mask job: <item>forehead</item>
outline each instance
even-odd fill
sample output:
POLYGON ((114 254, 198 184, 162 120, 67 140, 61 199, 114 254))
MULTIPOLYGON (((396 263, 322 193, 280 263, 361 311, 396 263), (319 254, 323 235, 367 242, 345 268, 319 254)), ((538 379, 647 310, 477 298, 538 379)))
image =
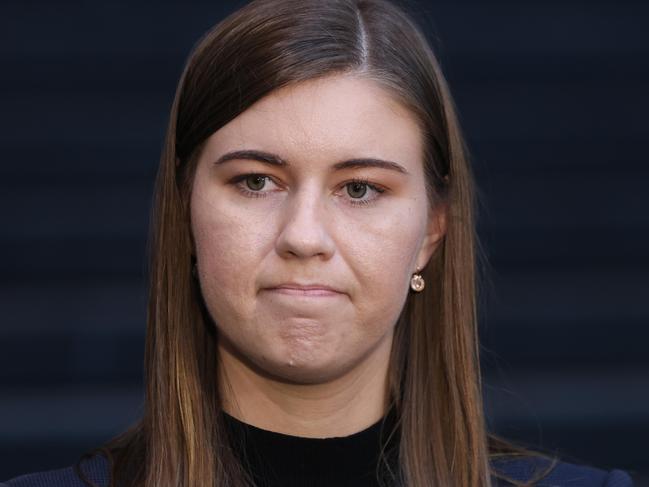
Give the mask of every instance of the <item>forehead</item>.
POLYGON ((275 91, 263 98, 219 130, 208 139, 205 151, 212 158, 228 151, 240 149, 261 149, 274 152, 298 166, 301 161, 312 163, 335 163, 335 159, 358 156, 384 158, 398 161, 410 170, 421 164, 422 152, 422 138, 416 118, 386 90, 373 81, 348 75, 336 75, 298 83, 275 91))

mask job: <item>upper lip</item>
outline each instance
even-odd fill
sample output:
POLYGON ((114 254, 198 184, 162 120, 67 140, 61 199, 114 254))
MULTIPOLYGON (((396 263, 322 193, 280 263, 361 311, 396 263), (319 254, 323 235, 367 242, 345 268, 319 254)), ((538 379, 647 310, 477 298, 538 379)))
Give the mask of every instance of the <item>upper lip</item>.
POLYGON ((311 290, 326 290, 334 292, 341 293, 342 291, 332 286, 320 283, 307 283, 287 282, 276 285, 270 287, 269 289, 285 288, 288 289, 311 290))

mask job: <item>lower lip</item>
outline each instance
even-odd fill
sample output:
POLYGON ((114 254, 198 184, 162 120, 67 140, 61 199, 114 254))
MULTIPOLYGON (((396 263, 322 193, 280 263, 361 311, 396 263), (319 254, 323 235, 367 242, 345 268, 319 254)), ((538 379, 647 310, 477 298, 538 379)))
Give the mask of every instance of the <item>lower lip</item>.
POLYGON ((324 297, 336 297, 341 295, 341 293, 325 289, 306 289, 284 288, 270 288, 266 290, 276 293, 288 295, 293 296, 326 298, 324 297))

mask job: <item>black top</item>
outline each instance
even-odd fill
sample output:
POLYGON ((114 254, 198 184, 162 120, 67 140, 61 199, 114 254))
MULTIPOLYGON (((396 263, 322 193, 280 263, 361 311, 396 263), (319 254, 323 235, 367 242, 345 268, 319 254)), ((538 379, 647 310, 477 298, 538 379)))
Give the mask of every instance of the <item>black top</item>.
MULTIPOLYGON (((398 449, 398 434, 388 438, 389 434, 396 422, 391 412, 381 421, 360 432, 344 437, 317 439, 286 435, 256 428, 223 413, 236 455, 251 474, 257 487, 293 486, 308 487, 363 487, 380 485, 376 471, 377 466, 387 486, 398 485, 383 462, 379 462, 381 439, 387 442, 387 460, 392 472, 396 472, 398 449)), ((633 487, 632 479, 626 472, 619 470, 606 471, 592 467, 559 462, 547 477, 535 485, 539 487, 633 487)), ((73 466, 63 468, 27 474, 0 483, 0 487, 87 487, 73 466)), ((492 460, 492 466, 512 480, 526 483, 539 469, 544 470, 551 461, 540 457, 518 458, 492 460)), ((109 487, 111 474, 108 458, 98 453, 81 461, 80 467, 84 475, 101 487, 109 487)), ((494 487, 512 487, 513 483, 493 480, 494 487)))
MULTIPOLYGON (((309 487, 327 485, 331 487, 356 485, 361 486, 378 485, 371 475, 363 475, 361 466, 354 459, 363 457, 365 452, 371 451, 359 449, 371 443, 366 443, 361 439, 376 434, 375 425, 367 430, 345 438, 317 440, 281 435, 276 438, 283 450, 268 451, 270 443, 261 443, 261 450, 273 455, 266 460, 275 461, 274 469, 277 473, 273 479, 267 478, 260 479, 260 473, 254 474, 260 486, 279 485, 283 480, 287 486, 299 485, 309 487), (321 445, 338 443, 341 448, 323 447, 323 454, 327 455, 320 458, 314 457, 320 445, 310 448, 300 449, 299 444, 317 444, 324 441, 321 445), (315 473, 308 471, 309 466, 304 464, 305 457, 309 459, 323 471, 323 478, 318 478, 315 473), (346 471, 357 478, 343 478, 346 471), (294 454, 292 462, 282 455, 294 454), (338 466, 334 461, 340 461, 342 466, 338 466), (299 471, 296 465, 301 465, 299 471)), ((538 483, 535 487, 633 487, 632 478, 624 471, 615 469, 609 472, 592 467, 560 462, 545 479, 538 483)), ((22 475, 0 483, 0 487, 88 487, 87 483, 83 482, 73 466, 22 475)), ((532 458, 517 458, 493 462, 504 475, 518 482, 527 482, 538 468, 546 469, 549 461, 532 458)), ((101 487, 110 487, 110 473, 109 459, 100 452, 81 461, 81 468, 85 476, 101 487)), ((512 487, 513 483, 494 481, 494 487, 512 487)), ((232 427, 255 428, 239 423, 238 427, 234 419, 232 427)), ((278 434, 256 429, 264 436, 269 433, 270 437, 278 434)), ((261 469, 259 459, 253 462, 254 468, 261 469)), ((248 438, 255 437, 257 433, 253 432, 248 438)))
POLYGON ((396 470, 398 451, 398 434, 389 436, 395 424, 394 414, 389 413, 376 423, 361 431, 345 437, 313 438, 294 436, 269 431, 244 423, 224 412, 226 426, 230 432, 235 453, 248 472, 252 474, 255 484, 259 487, 289 487, 293 486, 308 487, 340 486, 371 487, 379 486, 379 474, 389 486, 395 482, 391 480, 390 471, 396 476, 396 470), (385 459, 380 459, 382 445, 386 445, 385 459))

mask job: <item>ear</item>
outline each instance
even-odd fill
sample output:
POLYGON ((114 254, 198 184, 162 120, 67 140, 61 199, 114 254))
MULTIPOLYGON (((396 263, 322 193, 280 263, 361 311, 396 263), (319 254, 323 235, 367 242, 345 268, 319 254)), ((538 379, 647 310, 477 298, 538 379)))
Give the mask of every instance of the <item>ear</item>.
POLYGON ((414 271, 423 269, 427 264, 430 259, 437 248, 442 242, 447 230, 447 205, 439 203, 435 208, 428 207, 427 224, 426 233, 416 260, 417 267, 414 271))

